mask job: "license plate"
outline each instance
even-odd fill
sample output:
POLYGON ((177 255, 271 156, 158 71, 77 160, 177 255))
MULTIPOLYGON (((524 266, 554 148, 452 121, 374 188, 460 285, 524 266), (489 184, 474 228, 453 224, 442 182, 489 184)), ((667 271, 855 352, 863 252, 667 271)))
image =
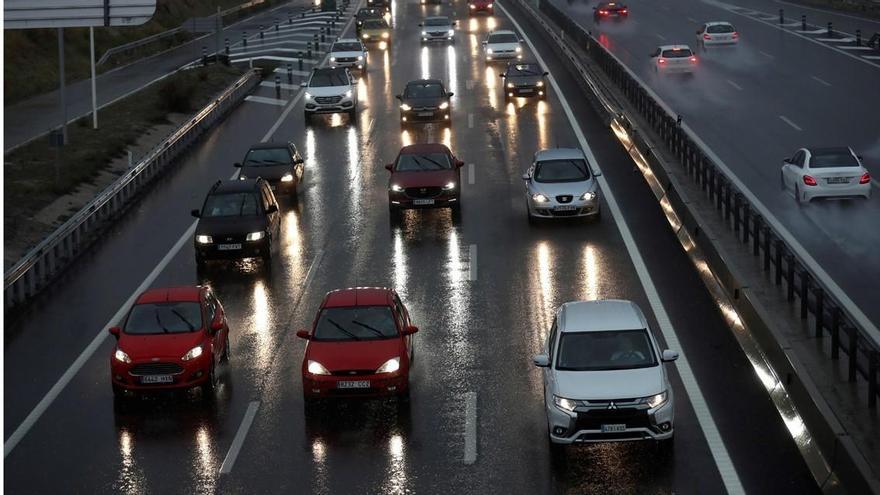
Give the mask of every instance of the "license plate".
POLYGON ((417 199, 413 201, 414 206, 415 205, 432 205, 435 203, 434 199, 417 199))
POLYGON ((532 88, 524 88, 519 90, 519 91, 525 93, 531 93, 535 90, 532 88))
POLYGON ((217 248, 224 251, 231 250, 240 250, 243 246, 239 243, 234 243, 236 244, 218 244, 217 248))
POLYGON ((420 117, 431 117, 433 116, 433 112, 419 112, 418 115, 420 117))
POLYGON ((337 382, 337 388, 342 389, 361 389, 370 387, 370 382, 367 380, 363 381, 341 381, 337 382))
POLYGON ((827 178, 826 180, 828 184, 844 184, 849 182, 849 178, 845 177, 830 177, 832 178, 827 178))
POLYGON ((575 206, 569 205, 567 206, 559 206, 555 208, 555 211, 573 211, 577 208, 575 206))
POLYGON ((145 384, 173 383, 173 375, 148 375, 141 377, 141 383, 145 384))
POLYGON ((626 424, 604 424, 600 426, 603 433, 624 432, 626 428, 626 424))

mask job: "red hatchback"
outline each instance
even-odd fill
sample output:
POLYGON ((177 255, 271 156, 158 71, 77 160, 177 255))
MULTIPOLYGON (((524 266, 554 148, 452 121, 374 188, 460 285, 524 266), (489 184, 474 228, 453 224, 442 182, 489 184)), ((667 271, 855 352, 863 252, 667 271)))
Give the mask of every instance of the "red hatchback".
POLYGON ((217 386, 217 365, 228 358, 229 346, 228 341, 229 331, 222 306, 208 286, 150 289, 141 294, 129 312, 122 327, 109 328, 110 333, 116 337, 117 343, 110 358, 112 384, 114 396, 121 397, 126 390, 136 392, 166 389, 185 389, 202 386, 206 396, 217 386))
POLYGON ((480 11, 487 12, 490 14, 494 14, 494 9, 493 0, 468 0, 469 9, 469 13, 473 14, 480 11))
POLYGON ((391 173, 388 184, 389 208, 392 215, 399 213, 402 208, 425 208, 450 207, 456 214, 460 209, 461 201, 460 192, 461 188, 460 169, 465 163, 456 158, 444 144, 416 144, 403 147, 394 163, 390 163, 385 166, 391 173))
POLYGON ((407 397, 409 393, 409 372, 413 357, 413 334, 419 330, 412 324, 407 310, 394 290, 386 288, 350 288, 332 291, 325 296, 311 331, 299 330, 296 335, 307 340, 302 366, 303 394, 307 405, 313 399, 352 396, 385 396, 394 395, 407 397))

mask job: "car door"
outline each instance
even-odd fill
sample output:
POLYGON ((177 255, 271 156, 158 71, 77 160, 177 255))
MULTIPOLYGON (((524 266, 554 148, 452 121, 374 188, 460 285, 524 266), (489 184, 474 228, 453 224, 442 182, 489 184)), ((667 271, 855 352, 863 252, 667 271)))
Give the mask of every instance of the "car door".
POLYGON ((543 369, 544 387, 545 401, 548 407, 552 407, 552 397, 555 393, 555 379, 553 371, 554 367, 556 341, 558 332, 557 319, 554 319, 545 344, 545 353, 549 359, 549 366, 543 369))
POLYGON ((800 172, 802 168, 805 156, 805 152, 802 150, 798 150, 788 162, 783 165, 783 179, 784 185, 787 190, 794 190, 797 182, 800 178, 800 172))

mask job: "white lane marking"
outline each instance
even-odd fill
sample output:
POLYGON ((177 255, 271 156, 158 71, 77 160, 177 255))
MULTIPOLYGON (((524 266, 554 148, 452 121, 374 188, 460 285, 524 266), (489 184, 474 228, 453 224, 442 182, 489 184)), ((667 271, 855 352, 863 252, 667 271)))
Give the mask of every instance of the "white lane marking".
POLYGON ((832 84, 816 76, 811 76, 812 79, 826 86, 830 87, 833 85, 832 84))
POLYGON ((861 57, 870 60, 880 60, 880 56, 866 55, 865 55, 861 57))
POLYGON ((475 183, 475 168, 474 163, 469 163, 468 166, 468 181, 469 185, 474 185, 475 183))
POLYGON ((477 247, 476 243, 469 246, 469 281, 477 281, 478 277, 478 268, 477 247))
POLYGON ((863 51, 869 51, 874 50, 874 48, 869 46, 841 46, 837 48, 839 48, 844 50, 863 51))
POLYGON ((692 17, 687 17, 688 20, 693 23, 698 23, 698 21, 692 17))
POLYGON ((245 97, 245 101, 272 105, 277 106, 284 106, 287 104, 287 100, 279 99, 272 98, 259 96, 250 95, 245 97))
MULTIPOLYGON (((279 85, 281 89, 288 90, 298 90, 301 86, 297 84, 281 83, 279 85)), ((276 85, 274 81, 262 81, 260 84, 261 87, 266 87, 272 89, 274 89, 276 85)))
MULTIPOLYGON (((267 55, 261 55, 259 56, 251 57, 234 59, 230 60, 230 63, 241 63, 254 61, 259 60, 270 60, 284 62, 298 62, 299 59, 295 57, 287 57, 267 55)), ((278 68, 282 71, 287 71, 284 69, 278 68)), ((278 50, 273 50, 274 53, 278 50)))
POLYGON ((727 80, 727 83, 736 89, 742 92, 743 88, 734 82, 730 80, 727 80))
POLYGON ((241 424, 235 436, 228 452, 220 468, 219 474, 226 474, 230 473, 237 458, 248 432, 253 422, 255 416, 260 406, 260 401, 251 401, 246 411, 241 424))
POLYGON ((771 54, 761 50, 758 50, 759 53, 769 58, 774 58, 774 55, 771 54))
POLYGON ((370 118, 368 126, 366 131, 366 135, 369 136, 373 127, 375 119, 374 118, 370 118))
POLYGON ((468 113, 468 126, 469 128, 473 128, 474 124, 474 120, 473 113, 468 113))
POLYGON ((802 131, 802 128, 801 128, 792 121, 786 117, 782 115, 779 115, 779 118, 793 128, 798 131, 802 131))
MULTIPOLYGON (((744 489, 694 373, 684 352, 680 352, 680 357, 675 363, 685 389, 727 492, 732 495, 745 494, 744 489)), ((671 349, 682 350, 680 342, 630 230, 617 203, 614 194, 603 175, 598 175, 598 180, 614 219, 655 316, 663 337, 671 349)), ((594 163, 601 174, 601 169, 562 91, 551 72, 548 78, 559 99, 561 105, 582 149, 590 162, 594 163)), ((539 63, 544 67, 548 67, 530 39, 517 22, 502 5, 496 3, 521 34, 539 63)))
POLYGON ((655 35, 658 39, 662 40, 666 40, 667 38, 664 36, 658 33, 655 33, 655 35))
POLYGON ((849 37, 845 38, 817 38, 818 41, 820 41, 828 43, 851 43, 855 41, 855 37, 849 37))
POLYGON ((797 33, 808 34, 819 34, 826 33, 828 29, 819 28, 817 29, 809 29, 805 30, 801 29, 795 30, 797 33))
POLYGON ((780 0, 774 0, 776 3, 794 6, 799 9, 803 9, 826 13, 831 15, 853 19, 864 22, 868 22, 873 23, 880 24, 880 21, 875 20, 867 18, 850 15, 838 12, 814 7, 810 7, 803 5, 780 0))
POLYGON ((476 461, 477 453, 477 396, 476 392, 465 392, 465 432, 464 453, 463 460, 466 465, 471 465, 476 461))

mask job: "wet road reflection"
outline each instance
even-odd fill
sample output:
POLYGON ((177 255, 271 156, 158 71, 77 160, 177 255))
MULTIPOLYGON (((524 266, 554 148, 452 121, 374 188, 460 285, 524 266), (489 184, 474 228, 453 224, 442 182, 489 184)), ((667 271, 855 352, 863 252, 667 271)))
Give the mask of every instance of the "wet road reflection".
POLYGON ((196 484, 195 493, 211 494, 215 492, 216 478, 216 473, 219 467, 216 461, 216 456, 213 450, 213 444, 206 426, 200 426, 196 433, 196 447, 198 456, 194 457, 195 465, 192 467, 195 475, 196 484))
POLYGON ((130 495, 134 495, 146 493, 146 488, 145 477, 143 473, 137 465, 133 453, 133 442, 131 433, 127 429, 123 428, 118 431, 119 447, 119 451, 121 462, 113 488, 116 492, 130 495))

